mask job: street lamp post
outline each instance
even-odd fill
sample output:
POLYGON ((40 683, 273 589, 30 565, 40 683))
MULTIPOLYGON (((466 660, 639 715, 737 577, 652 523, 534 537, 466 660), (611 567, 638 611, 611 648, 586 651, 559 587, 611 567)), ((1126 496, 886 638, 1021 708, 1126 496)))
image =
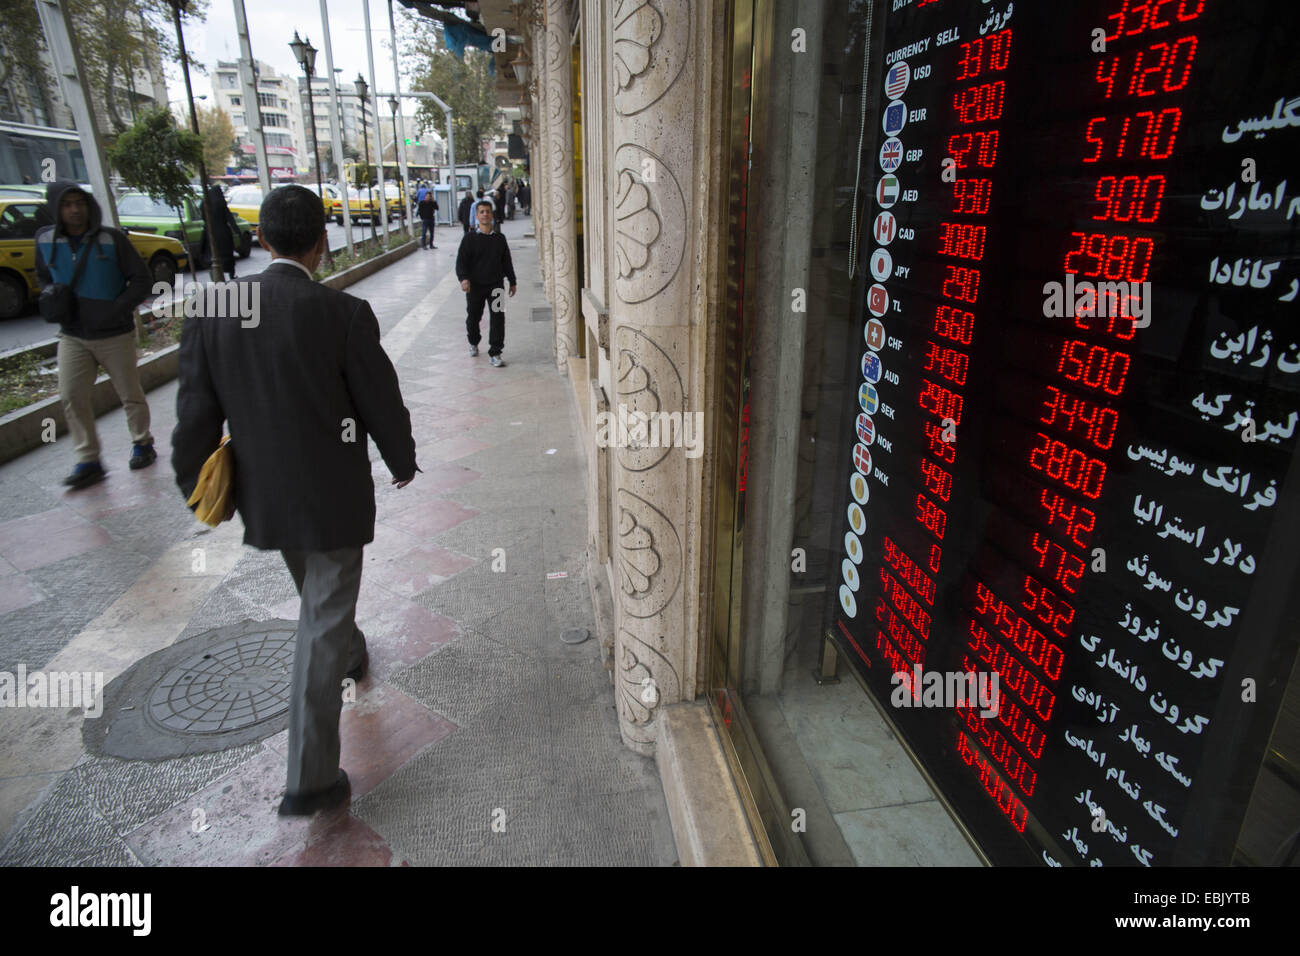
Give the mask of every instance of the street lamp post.
MULTIPOLYGON (((187 95, 192 129, 196 136, 201 136, 188 67, 188 58, 184 38, 181 19, 181 12, 188 7, 189 0, 168 0, 173 13, 175 30, 177 35, 179 53, 187 95)), ((209 182, 205 161, 201 154, 198 162, 201 182, 203 215, 210 254, 210 276, 213 282, 220 282, 225 276, 216 262, 214 237, 216 225, 211 214, 209 198, 209 182)))
MULTIPOLYGON (((307 79, 307 93, 314 159, 319 196, 324 204, 324 196, 320 162, 311 83, 314 71, 314 67, 317 50, 312 47, 309 40, 303 41, 295 29, 294 39, 289 45, 305 74, 307 79)), ((325 260, 330 266, 334 265, 327 241, 325 251, 325 260)), ((347 202, 346 187, 343 201, 347 202)))
MULTIPOLYGON (((394 139, 394 147, 395 163, 397 162, 399 154, 399 146, 397 120, 397 115, 399 103, 396 97, 389 97, 389 103, 392 116, 394 139)), ((404 197, 401 206, 401 213, 403 226, 405 229, 406 223, 406 208, 405 210, 406 197, 404 197)))
MULTIPOLYGON (((369 152, 368 141, 368 126, 366 110, 369 89, 366 81, 360 72, 354 82, 358 96, 361 102, 361 119, 363 132, 364 150, 361 168, 368 171, 369 152)), ((372 239, 377 247, 378 240, 375 222, 375 217, 372 213, 370 220, 372 239)), ((370 175, 365 175, 367 190, 370 190, 370 175)), ((381 197, 381 200, 386 200, 386 197, 381 197)), ((384 212, 385 218, 387 213, 385 208, 384 212)))

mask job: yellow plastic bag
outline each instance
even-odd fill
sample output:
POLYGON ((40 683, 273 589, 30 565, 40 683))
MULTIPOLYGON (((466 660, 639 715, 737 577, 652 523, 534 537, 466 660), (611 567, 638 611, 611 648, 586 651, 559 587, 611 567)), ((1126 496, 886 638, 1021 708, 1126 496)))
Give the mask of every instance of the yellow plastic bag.
POLYGON ((202 467, 195 489, 187 503, 193 507, 199 520, 210 526, 214 527, 233 516, 235 511, 234 482, 234 459, 228 434, 202 467))

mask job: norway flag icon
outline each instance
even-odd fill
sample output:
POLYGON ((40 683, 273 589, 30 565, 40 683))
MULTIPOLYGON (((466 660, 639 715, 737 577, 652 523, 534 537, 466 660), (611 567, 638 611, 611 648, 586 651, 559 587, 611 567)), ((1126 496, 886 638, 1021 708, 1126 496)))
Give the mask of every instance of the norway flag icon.
POLYGON ((860 413, 857 419, 856 429, 859 440, 864 444, 869 446, 874 443, 875 433, 874 423, 870 416, 865 413, 860 413))

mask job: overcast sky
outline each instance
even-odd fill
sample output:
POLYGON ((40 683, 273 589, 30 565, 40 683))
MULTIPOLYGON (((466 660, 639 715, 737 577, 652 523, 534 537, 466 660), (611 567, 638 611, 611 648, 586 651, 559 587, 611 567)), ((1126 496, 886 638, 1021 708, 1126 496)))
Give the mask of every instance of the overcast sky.
MULTIPOLYGON (((295 29, 317 49, 316 74, 323 77, 327 69, 320 0, 279 0, 274 5, 261 0, 244 0, 254 59, 273 65, 277 71, 296 78, 302 73, 289 48, 295 29)), ((369 2, 377 84, 380 92, 389 93, 393 86, 392 59, 386 0, 327 0, 334 66, 343 71, 336 76, 348 83, 360 72, 370 82, 365 40, 363 3, 369 2)), ((217 60, 234 61, 241 55, 232 0, 211 0, 206 23, 185 25, 185 40, 191 54, 211 71, 217 60)), ((171 64, 167 71, 170 98, 184 97, 184 86, 178 66, 171 64)), ((211 77, 192 73, 191 79, 196 96, 211 93, 211 77)), ((399 32, 403 30, 401 13, 406 9, 394 0, 394 18, 399 32)), ((413 101, 407 101, 403 113, 414 113, 413 101)), ((424 21, 432 31, 433 21, 424 21)))

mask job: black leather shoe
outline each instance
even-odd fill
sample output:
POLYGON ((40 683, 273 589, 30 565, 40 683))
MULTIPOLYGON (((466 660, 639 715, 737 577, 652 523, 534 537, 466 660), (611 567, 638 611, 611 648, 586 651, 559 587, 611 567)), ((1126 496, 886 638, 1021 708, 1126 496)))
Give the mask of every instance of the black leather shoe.
POLYGON ((360 682, 365 675, 368 669, 368 649, 363 650, 363 657, 361 663, 351 670, 349 670, 345 676, 355 682, 360 682))
POLYGON ((345 772, 340 769, 337 780, 334 785, 324 790, 305 794, 286 794, 278 808, 278 816, 309 816, 319 811, 332 809, 344 803, 350 797, 350 782, 345 772))

